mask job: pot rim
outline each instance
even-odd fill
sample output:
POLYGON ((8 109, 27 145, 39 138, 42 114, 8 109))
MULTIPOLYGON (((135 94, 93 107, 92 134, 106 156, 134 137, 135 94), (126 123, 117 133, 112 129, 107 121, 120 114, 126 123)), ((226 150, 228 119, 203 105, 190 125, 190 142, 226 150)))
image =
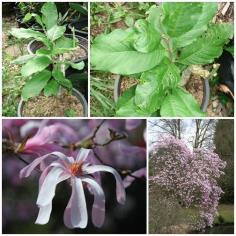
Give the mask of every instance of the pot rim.
MULTIPOLYGON (((209 80, 207 79, 202 79, 203 87, 203 97, 202 102, 200 107, 203 112, 206 112, 209 102, 210 98, 210 91, 209 80)), ((114 86, 114 93, 113 95, 115 103, 117 103, 119 96, 120 96, 121 88, 122 77, 119 74, 119 77, 115 79, 114 86)))
MULTIPOLYGON (((72 92, 74 96, 75 95, 78 100, 79 100, 83 107, 83 116, 81 117, 88 117, 88 105, 86 100, 83 94, 76 89, 74 88, 72 88, 72 92)), ((17 112, 17 116, 19 117, 23 117, 22 115, 22 111, 25 101, 21 98, 19 103, 18 105, 17 112)))

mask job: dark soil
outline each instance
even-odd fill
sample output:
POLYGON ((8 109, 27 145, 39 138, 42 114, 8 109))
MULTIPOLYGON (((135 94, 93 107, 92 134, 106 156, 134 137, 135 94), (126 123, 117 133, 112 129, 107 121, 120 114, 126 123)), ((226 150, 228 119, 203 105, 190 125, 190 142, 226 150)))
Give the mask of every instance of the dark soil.
POLYGON ((203 84, 202 79, 198 76, 191 76, 186 85, 185 86, 186 90, 192 94, 193 96, 197 101, 200 106, 202 104, 203 96, 203 84))
POLYGON ((83 107, 79 100, 68 92, 64 90, 61 95, 57 96, 58 97, 53 96, 47 97, 42 94, 34 98, 29 99, 24 105, 23 110, 23 116, 26 117, 64 117, 67 110, 71 109, 76 112, 75 113, 77 117, 82 117, 83 115, 83 107))

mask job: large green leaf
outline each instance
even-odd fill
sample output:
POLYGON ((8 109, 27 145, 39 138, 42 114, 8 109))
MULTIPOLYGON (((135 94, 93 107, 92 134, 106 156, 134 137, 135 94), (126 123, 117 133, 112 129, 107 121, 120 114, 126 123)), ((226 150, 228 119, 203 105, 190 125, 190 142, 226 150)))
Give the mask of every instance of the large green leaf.
POLYGON ((60 70, 56 69, 54 69, 52 73, 52 75, 57 82, 64 87, 68 89, 72 89, 72 84, 70 80, 66 79, 62 72, 60 70))
POLYGON ((176 38, 173 38, 173 44, 175 48, 178 48, 186 46, 190 44, 194 41, 196 40, 196 38, 203 34, 207 29, 207 26, 216 13, 218 8, 217 5, 217 3, 212 2, 210 3, 202 3, 202 9, 201 14, 195 23, 195 25, 187 32, 176 38))
POLYGON ((59 88, 60 86, 56 80, 52 79, 52 81, 51 79, 45 87, 44 90, 44 95, 47 96, 57 96, 58 94, 59 88))
POLYGON ((140 19, 135 22, 134 28, 136 32, 134 43, 134 48, 138 51, 144 53, 152 52, 152 51, 157 49, 159 47, 160 41, 160 34, 156 32, 152 25, 147 21, 143 19, 140 19))
POLYGON ((150 116, 149 114, 144 112, 141 110, 136 106, 134 101, 135 89, 136 86, 133 86, 127 90, 120 96, 117 104, 116 115, 120 117, 143 117, 150 116))
POLYGON ((147 19, 148 21, 156 31, 160 33, 164 33, 164 29, 163 28, 162 23, 161 23, 164 17, 163 13, 162 8, 157 6, 158 5, 153 5, 148 11, 147 13, 148 15, 147 19))
POLYGON ((52 2, 48 2, 44 4, 41 10, 42 16, 42 20, 48 30, 53 27, 53 26, 57 24, 58 16, 57 7, 56 9, 56 4, 52 2))
POLYGON ((39 56, 29 61, 21 68, 21 72, 22 76, 26 76, 25 77, 29 76, 33 74, 41 71, 48 67, 51 63, 51 59, 49 57, 45 56, 39 56))
MULTIPOLYGON (((74 44, 74 40, 72 38, 68 38, 64 36, 61 37, 54 42, 53 53, 54 54, 59 54, 67 52, 74 50, 75 50, 74 44)), ((77 44, 77 39, 75 43, 77 44)))
POLYGON ((161 45, 155 50, 151 52, 147 53, 142 53, 135 50, 130 42, 130 38, 133 37, 134 31, 129 29, 127 30, 118 29, 107 35, 101 35, 95 38, 94 42, 91 48, 91 63, 94 70, 108 71, 117 74, 128 75, 143 72, 149 70, 153 68, 160 63, 163 58, 165 54, 164 49, 161 45))
POLYGON ((32 29, 17 28, 13 28, 10 32, 13 36, 20 39, 25 38, 23 39, 28 39, 33 38, 44 43, 45 45, 49 47, 50 46, 50 42, 44 34, 40 32, 32 30, 32 29))
POLYGON ((222 54, 223 48, 225 43, 227 43, 229 39, 233 38, 233 28, 234 30, 233 24, 229 23, 221 23, 223 24, 219 24, 211 25, 208 30, 204 35, 188 46, 183 49, 180 55, 179 60, 180 63, 189 65, 192 64, 206 64, 211 63, 222 54))
POLYGON ((59 38, 63 36, 66 30, 66 26, 60 26, 54 25, 54 26, 50 28, 47 32, 47 37, 52 41, 54 41, 59 38))
POLYGON ((198 20, 198 19, 201 15, 202 9, 202 3, 185 3, 181 2, 179 3, 163 3, 161 6, 163 10, 164 18, 162 22, 163 25, 167 34, 171 37, 178 37, 184 33, 187 32, 192 29, 198 20))
POLYGON ((11 62, 13 64, 20 64, 18 65, 23 64, 27 62, 35 57, 35 55, 24 55, 22 56, 21 56, 11 62))
POLYGON ((135 93, 135 102, 138 107, 148 113, 152 113, 160 109, 162 103, 166 93, 166 90, 175 88, 180 80, 181 78, 179 69, 172 63, 167 60, 163 60, 160 65, 159 65, 152 70, 143 73, 141 77, 141 83, 137 85, 135 93))
POLYGON ((200 109, 200 107, 197 102, 192 95, 183 89, 182 88, 178 88, 174 90, 173 90, 172 94, 169 95, 165 98, 161 107, 161 116, 168 117, 196 117, 205 116, 205 112, 204 114, 200 109))
POLYGON ((211 19, 213 18, 217 11, 217 3, 163 3, 162 6, 164 17, 162 24, 165 31, 171 38, 174 47, 177 48, 183 47, 190 44, 205 31, 207 30, 207 26, 211 19))
POLYGON ((40 93, 47 84, 48 81, 51 77, 51 72, 47 70, 45 70, 32 76, 32 78, 28 81, 27 82, 23 88, 22 93, 22 97, 25 101, 26 100, 32 97, 39 95, 40 93))

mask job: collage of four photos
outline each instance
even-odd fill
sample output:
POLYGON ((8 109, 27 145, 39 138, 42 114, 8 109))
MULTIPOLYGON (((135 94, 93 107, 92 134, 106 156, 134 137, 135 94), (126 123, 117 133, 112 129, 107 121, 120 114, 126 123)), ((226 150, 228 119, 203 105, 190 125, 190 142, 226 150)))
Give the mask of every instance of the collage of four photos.
POLYGON ((34 1, 5 2, 1 3, 2 13, 2 234, 234 234, 234 2, 153 2, 138 2, 34 1))

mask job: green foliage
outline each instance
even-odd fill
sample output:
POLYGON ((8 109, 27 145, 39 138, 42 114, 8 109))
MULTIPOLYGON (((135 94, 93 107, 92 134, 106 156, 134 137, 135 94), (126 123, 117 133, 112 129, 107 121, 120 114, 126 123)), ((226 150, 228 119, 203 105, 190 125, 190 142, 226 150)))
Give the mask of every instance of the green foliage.
POLYGON ((115 112, 115 105, 113 99, 113 97, 109 96, 113 91, 113 85, 112 81, 104 79, 99 77, 99 78, 92 76, 90 81, 91 105, 91 115, 94 116, 105 116, 109 117, 110 116, 114 116, 115 112))
POLYGON ((72 109, 69 109, 65 111, 65 116, 68 117, 76 117, 77 115, 76 116, 76 111, 72 109))
POLYGON ((193 96, 181 88, 176 88, 170 95, 165 98, 161 107, 161 116, 172 117, 176 117, 180 116, 187 117, 200 116, 204 116, 204 113, 200 110, 199 106, 193 96))
POLYGON ((40 94, 40 93, 47 84, 47 83, 51 76, 51 72, 46 70, 42 71, 43 72, 38 73, 31 77, 31 79, 27 82, 22 91, 22 96, 24 100, 27 100, 28 98, 36 96, 40 94))
MULTIPOLYGON (((36 51, 35 55, 25 55, 18 58, 11 63, 23 65, 21 69, 21 75, 28 78, 22 92, 23 99, 25 100, 38 95, 44 90, 44 94, 47 96, 57 95, 60 86, 64 87, 69 90, 73 89, 70 81, 64 77, 65 69, 68 65, 73 67, 74 69, 81 70, 85 67, 83 62, 76 64, 63 58, 63 53, 70 52, 76 49, 76 43, 78 42, 74 37, 73 39, 65 37, 66 26, 59 25, 59 15, 55 3, 51 2, 43 3, 41 10, 41 15, 33 13, 32 12, 31 17, 35 17, 36 21, 42 26, 45 33, 38 32, 31 29, 17 28, 13 28, 10 33, 17 38, 22 39, 34 39, 43 43, 45 45, 36 51), (47 71, 52 69, 52 72, 47 71)), ((31 16, 27 15, 27 19, 31 16)))
POLYGON ((214 143, 216 148, 216 152, 220 157, 222 159, 226 161, 227 163, 225 170, 225 175, 221 177, 220 181, 220 185, 225 194, 222 195, 221 202, 224 203, 233 203, 234 201, 234 121, 232 120, 219 120, 217 123, 214 138, 214 143))
POLYGON ((180 89, 181 75, 181 68, 186 65, 198 64, 202 65, 207 64, 212 62, 222 54, 223 47, 233 36, 233 24, 227 23, 213 24, 211 21, 217 11, 217 3, 164 3, 158 6, 154 5, 147 10, 147 19, 139 19, 133 23, 130 21, 128 29, 117 29, 108 34, 103 34, 96 37, 93 42, 91 49, 91 59, 92 69, 100 71, 105 71, 122 75, 132 75, 140 73, 140 82, 138 85, 122 95, 117 105, 117 110, 116 114, 119 116, 141 116, 146 115, 150 116, 154 113, 159 113, 163 116, 204 116, 193 96, 183 89, 180 89))

